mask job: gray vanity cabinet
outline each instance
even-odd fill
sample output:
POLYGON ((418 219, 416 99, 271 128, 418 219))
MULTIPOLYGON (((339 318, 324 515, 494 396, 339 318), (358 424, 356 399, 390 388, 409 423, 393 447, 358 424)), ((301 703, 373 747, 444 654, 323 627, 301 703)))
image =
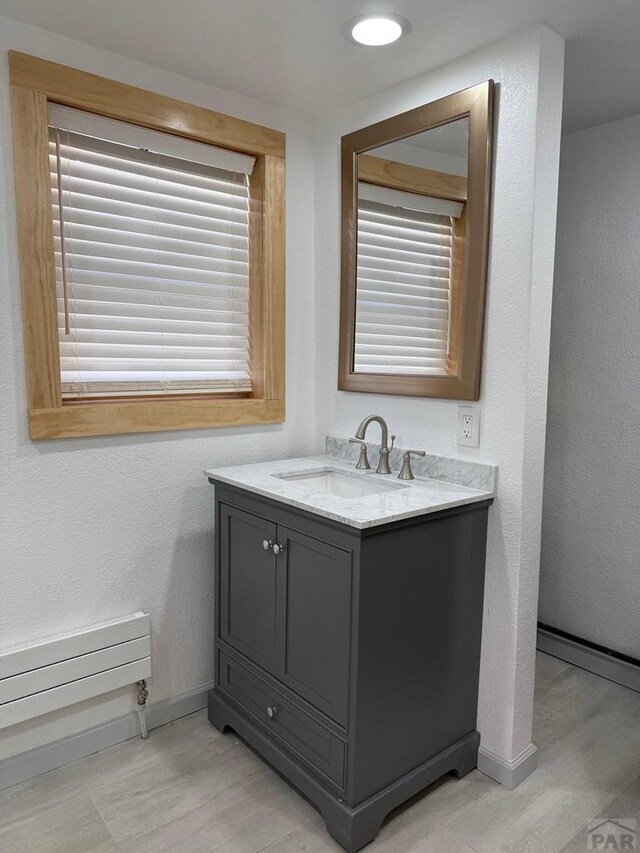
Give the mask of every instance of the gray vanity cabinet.
POLYGON ((475 730, 488 501, 360 530, 211 479, 216 488, 216 685, 209 695, 209 719, 222 731, 233 729, 320 808, 332 836, 348 851, 357 851, 375 837, 386 814, 446 772, 464 775, 476 766, 479 737, 475 730))

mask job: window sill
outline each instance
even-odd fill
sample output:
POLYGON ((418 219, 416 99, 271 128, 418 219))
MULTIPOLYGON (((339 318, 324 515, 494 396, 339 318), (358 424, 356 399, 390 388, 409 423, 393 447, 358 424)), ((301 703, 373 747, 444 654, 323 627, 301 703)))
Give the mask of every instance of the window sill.
POLYGON ((32 440, 45 439, 208 428, 281 423, 285 421, 285 401, 280 399, 214 399, 209 397, 196 399, 173 399, 104 401, 62 406, 51 409, 31 409, 29 413, 29 432, 32 440))

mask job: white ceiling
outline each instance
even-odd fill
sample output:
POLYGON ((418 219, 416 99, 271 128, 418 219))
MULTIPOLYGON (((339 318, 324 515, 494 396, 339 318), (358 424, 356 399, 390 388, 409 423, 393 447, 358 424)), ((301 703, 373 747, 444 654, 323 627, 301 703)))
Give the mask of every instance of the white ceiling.
POLYGON ((565 128, 571 130, 640 112, 640 0, 453 0, 273 0, 127 0, 0 0, 0 13, 150 64, 263 100, 284 104, 316 114, 331 104, 352 102, 430 69, 531 24, 544 23, 568 39, 565 128), (386 48, 365 48, 349 44, 339 34, 344 21, 363 11, 392 10, 410 19, 414 29, 406 39, 386 48))

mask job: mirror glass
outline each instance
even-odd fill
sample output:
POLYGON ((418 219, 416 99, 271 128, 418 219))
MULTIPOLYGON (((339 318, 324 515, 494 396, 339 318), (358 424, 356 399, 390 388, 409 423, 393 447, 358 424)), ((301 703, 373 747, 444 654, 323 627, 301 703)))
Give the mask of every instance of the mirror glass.
POLYGON ((352 369, 354 374, 403 375, 418 377, 446 376, 451 373, 459 327, 467 222, 467 180, 469 160, 469 117, 465 116, 357 155, 357 220, 355 322, 352 369))
POLYGON ((494 82, 489 80, 348 133, 341 140, 341 291, 338 388, 343 391, 465 400, 479 400, 481 375, 489 236, 494 82))

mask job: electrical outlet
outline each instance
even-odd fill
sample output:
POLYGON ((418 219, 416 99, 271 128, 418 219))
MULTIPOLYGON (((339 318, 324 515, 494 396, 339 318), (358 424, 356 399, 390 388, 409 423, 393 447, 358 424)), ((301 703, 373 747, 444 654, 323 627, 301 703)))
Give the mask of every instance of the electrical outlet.
POLYGON ((457 444, 461 446, 479 447, 480 441, 480 411, 479 407, 471 406, 458 406, 458 413, 457 444))

